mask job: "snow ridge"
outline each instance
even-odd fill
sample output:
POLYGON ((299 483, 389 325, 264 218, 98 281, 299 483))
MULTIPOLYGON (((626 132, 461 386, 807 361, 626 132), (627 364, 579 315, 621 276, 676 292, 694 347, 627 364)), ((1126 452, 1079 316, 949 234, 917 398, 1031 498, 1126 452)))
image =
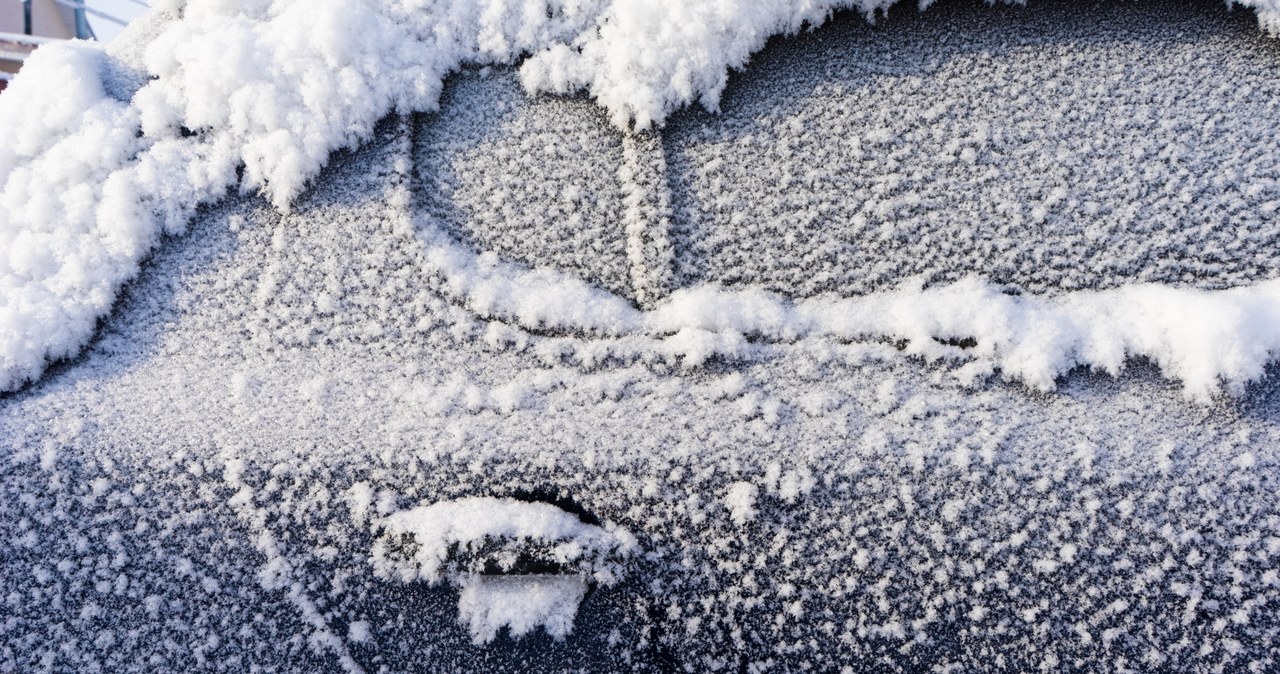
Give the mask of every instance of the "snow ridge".
POLYGON ((666 164, 660 138, 653 132, 625 133, 623 140, 623 162, 619 169, 619 179, 623 189, 626 210, 624 215, 627 234, 627 253, 631 268, 632 289, 639 304, 649 309, 671 291, 674 249, 670 238, 671 216, 671 199, 666 177, 666 164))
POLYGON ((1004 376, 1044 391, 1053 390, 1056 378, 1081 365, 1118 376, 1128 359, 1143 357, 1153 360, 1166 376, 1182 381, 1187 397, 1204 401, 1221 392, 1242 393, 1246 384, 1263 376, 1265 366, 1280 350, 1280 280, 1214 292, 1145 283, 1106 291, 1078 291, 1057 297, 1015 296, 974 278, 952 284, 924 289, 908 286, 895 291, 853 298, 816 298, 794 304, 768 293, 748 291, 728 292, 708 286, 675 293, 671 301, 647 317, 650 330, 671 332, 692 328, 721 333, 734 332, 784 341, 817 334, 852 340, 905 340, 905 352, 926 358, 970 360, 969 373, 988 374, 998 368, 1004 376))

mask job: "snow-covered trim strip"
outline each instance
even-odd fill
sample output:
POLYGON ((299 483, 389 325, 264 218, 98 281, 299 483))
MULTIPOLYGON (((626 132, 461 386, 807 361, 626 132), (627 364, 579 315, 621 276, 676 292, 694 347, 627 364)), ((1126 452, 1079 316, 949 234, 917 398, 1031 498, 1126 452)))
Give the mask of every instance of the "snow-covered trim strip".
POLYGON ((674 249, 670 236, 672 210, 663 149, 659 135, 653 132, 625 133, 622 140, 623 159, 618 172, 625 207, 624 218, 632 290, 638 303, 646 309, 670 293, 673 281, 674 249))
POLYGON ((1181 381, 1188 396, 1204 400, 1219 392, 1224 382, 1233 394, 1263 375, 1265 367, 1280 350, 1280 280, 1217 292, 1144 284, 1103 291, 1078 291, 1055 297, 1011 296, 975 278, 926 290, 909 286, 897 291, 854 298, 817 298, 793 304, 765 293, 739 292, 703 288, 677 293, 668 304, 646 317, 649 329, 666 332, 693 327, 716 332, 733 331, 779 339, 824 335, 847 339, 906 339, 906 352, 931 357, 954 355, 955 349, 942 342, 974 341, 969 356, 1035 388, 1052 391, 1056 378, 1081 365, 1118 376, 1127 359, 1146 357, 1157 363, 1166 375, 1181 381))
POLYGON ((976 369, 994 370, 1043 391, 1054 390, 1057 378, 1080 366, 1119 375, 1128 359, 1149 358, 1168 376, 1181 381, 1188 397, 1205 401, 1223 390, 1239 394, 1247 383, 1257 380, 1280 351, 1280 280, 1220 291, 1143 284, 1102 291, 1078 291, 1056 296, 1015 296, 975 278, 931 288, 907 285, 896 291, 849 298, 819 297, 796 302, 758 289, 730 290, 710 285, 678 290, 651 311, 638 311, 621 298, 555 271, 522 269, 511 263, 484 264, 476 255, 438 233, 428 239, 430 264, 446 279, 445 289, 476 312, 532 330, 584 333, 607 338, 641 334, 661 340, 675 335, 684 342, 696 335, 728 337, 717 343, 736 348, 738 335, 784 342, 819 335, 847 340, 905 340, 908 355, 971 359, 976 369), (947 345, 972 340, 967 350, 947 345))

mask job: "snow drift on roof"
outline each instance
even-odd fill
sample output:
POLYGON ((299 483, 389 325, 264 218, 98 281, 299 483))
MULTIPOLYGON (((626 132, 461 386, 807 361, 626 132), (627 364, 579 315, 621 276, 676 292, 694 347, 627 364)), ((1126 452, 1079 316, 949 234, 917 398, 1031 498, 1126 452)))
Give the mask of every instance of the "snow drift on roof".
MULTIPOLYGON (((258 0, 233 4, 217 0, 167 0, 107 52, 91 44, 56 44, 39 49, 0 100, 0 124, 13 140, 0 149, 0 392, 37 378, 50 361, 76 354, 162 234, 181 233, 198 205, 221 198, 229 188, 262 191, 285 210, 336 150, 368 139, 376 121, 392 112, 434 109, 446 75, 466 63, 511 63, 528 54, 520 70, 529 92, 589 92, 607 109, 616 125, 643 127, 662 122, 671 111, 695 101, 714 109, 731 68, 739 68, 772 36, 823 23, 835 9, 856 9, 871 17, 894 0, 723 0, 716 2, 609 0, 543 0, 539 1, 417 0, 258 0)), ((1280 32, 1280 7, 1272 0, 1249 1, 1266 29, 1280 32)), ((1211 373, 1215 377, 1258 376, 1257 368, 1211 373)))

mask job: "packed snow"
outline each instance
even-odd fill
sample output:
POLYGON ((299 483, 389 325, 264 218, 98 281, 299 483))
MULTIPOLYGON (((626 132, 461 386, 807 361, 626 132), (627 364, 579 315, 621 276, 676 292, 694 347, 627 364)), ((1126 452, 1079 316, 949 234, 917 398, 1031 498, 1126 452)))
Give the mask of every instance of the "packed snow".
MULTIPOLYGON (((1274 672, 1279 664, 1280 383, 1267 375, 1208 405, 1185 401, 1184 384, 1265 364, 1272 280, 1253 239, 1190 281, 1155 267, 1114 268, 1162 285, 1080 284, 1047 273, 1034 293, 945 275, 903 287, 900 281, 843 296, 702 285, 675 271, 696 252, 686 231, 693 192, 677 173, 714 158, 705 145, 676 157, 670 139, 704 122, 693 112, 646 139, 619 134, 590 159, 620 186, 609 204, 540 200, 520 206, 534 218, 562 204, 620 212, 609 263, 579 264, 561 247, 537 269, 491 231, 483 181, 459 180, 447 200, 430 193, 435 167, 483 169, 513 195, 556 193, 506 179, 466 136, 454 150, 425 126, 467 105, 445 89, 440 113, 396 115, 373 127, 358 149, 337 152, 285 210, 252 189, 192 210, 186 234, 156 248, 80 356, 0 400, 0 671, 855 671, 1100 671, 1274 672), (581 575, 467 577, 474 563, 541 548, 519 532, 585 531, 604 521, 635 536, 634 553, 617 561, 616 584, 578 582, 581 575), (499 531, 502 544, 433 563, 445 583, 381 574, 374 562, 388 522, 431 511, 430 523, 454 521, 453 504, 502 504, 500 517, 473 518, 445 540, 499 531), (1072 359, 1118 364, 1139 352, 1115 378, 1081 368, 1063 373, 1049 395, 990 376, 998 366, 1045 373, 1072 359), (518 513, 571 500, 574 514, 525 527, 518 513), (1178 372, 1190 352, 1226 345, 1201 371, 1178 372), (706 310, 721 300, 752 311, 706 310)), ((1148 3, 1041 2, 1017 9, 956 2, 892 13, 873 26, 847 15, 809 36, 773 43, 758 59, 762 66, 824 43, 899 45, 962 27, 976 48, 1029 69, 1059 68, 1057 44, 1134 60, 1201 52, 1253 87, 1247 54, 1267 53, 1252 17, 1219 5, 1153 0, 1148 3)), ((513 109, 487 119, 524 126, 535 137, 559 122, 595 138, 612 123, 597 105, 509 97, 513 109)), ((765 67, 776 90, 744 73, 730 79, 722 101, 727 127, 750 89, 809 104, 765 67)), ((449 81, 485 100, 520 75, 486 62, 449 81)), ((103 88, 115 100, 147 80, 107 56, 103 88)), ((521 142, 517 134, 492 134, 495 145, 521 142)), ((815 75, 797 67, 797 87, 815 75)))
POLYGON ((466 623, 475 643, 485 644, 493 641, 500 630, 507 628, 513 637, 520 638, 540 626, 552 637, 562 640, 572 632, 574 618, 587 589, 587 583, 579 576, 522 577, 491 577, 473 576, 464 580, 459 601, 459 617, 466 623))

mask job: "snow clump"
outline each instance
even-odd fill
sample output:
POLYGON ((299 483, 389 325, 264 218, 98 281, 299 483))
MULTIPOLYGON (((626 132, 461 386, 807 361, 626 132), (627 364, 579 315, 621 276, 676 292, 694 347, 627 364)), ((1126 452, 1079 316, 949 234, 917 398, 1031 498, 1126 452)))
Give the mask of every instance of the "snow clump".
POLYGON ((584 523, 578 516, 550 504, 474 496, 393 513, 379 522, 382 534, 374 546, 372 556, 375 573, 404 582, 423 581, 433 585, 445 579, 460 587, 459 616, 478 645, 492 641, 502 627, 509 627, 512 637, 519 637, 542 625, 557 640, 569 635, 577 609, 589 585, 613 586, 621 577, 623 561, 636 550, 636 539, 625 530, 584 523))

